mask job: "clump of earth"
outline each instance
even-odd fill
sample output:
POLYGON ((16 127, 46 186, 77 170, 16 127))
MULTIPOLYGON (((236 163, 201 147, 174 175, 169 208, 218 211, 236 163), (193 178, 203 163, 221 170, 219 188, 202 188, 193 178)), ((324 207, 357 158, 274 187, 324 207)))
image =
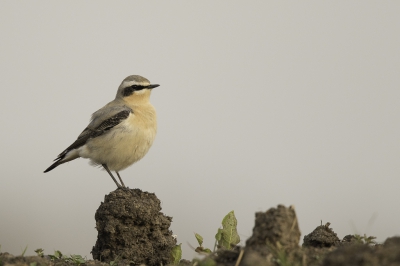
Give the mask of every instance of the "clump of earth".
MULTIPOLYGON (((340 239, 328 223, 317 226, 314 231, 304 236, 302 246, 299 245, 301 235, 297 218, 294 208, 278 205, 277 208, 272 208, 265 212, 256 212, 255 217, 255 223, 252 236, 248 239, 244 247, 237 246, 229 250, 222 248, 200 259, 189 260, 181 260, 179 265, 214 266, 277 266, 281 265, 306 266, 336 266, 365 265, 371 266, 400 265, 400 237, 390 237, 382 244, 376 244, 371 237, 352 235, 348 235, 340 239)), ((29 266, 50 265, 62 266, 71 265, 91 265, 95 266, 126 265, 171 265, 171 250, 177 245, 170 229, 172 218, 164 215, 161 211, 160 201, 154 194, 145 192, 138 189, 118 189, 105 196, 95 215, 98 238, 92 250, 93 260, 80 261, 40 254, 36 256, 14 256, 6 252, 0 254, 0 266, 23 265, 29 266)))
POLYGON ((174 238, 170 229, 172 218, 164 215, 161 211, 160 201, 155 194, 141 191, 140 189, 118 189, 105 196, 105 201, 101 204, 95 214, 96 226, 98 233, 97 241, 91 252, 95 260, 107 262, 113 261, 118 257, 120 261, 136 265, 145 264, 150 266, 157 265, 165 265, 170 262, 171 250, 176 244, 176 239, 174 238))
MULTIPOLYGON (((256 213, 255 224, 252 235, 246 242, 246 247, 237 247, 232 250, 220 250, 208 256, 198 263, 197 266, 204 266, 208 265, 221 266, 277 266, 281 265, 306 266, 368 266, 389 266, 400 265, 400 237, 393 237, 389 238, 382 244, 378 244, 373 241, 373 237, 360 236, 354 235, 347 235, 341 240, 330 226, 330 222, 319 226, 312 232, 304 236, 302 247, 298 245, 300 238, 300 232, 297 219, 294 208, 278 205, 277 208, 272 208, 265 212, 260 212, 256 213)), ((184 265, 192 265, 186 261, 184 265)))

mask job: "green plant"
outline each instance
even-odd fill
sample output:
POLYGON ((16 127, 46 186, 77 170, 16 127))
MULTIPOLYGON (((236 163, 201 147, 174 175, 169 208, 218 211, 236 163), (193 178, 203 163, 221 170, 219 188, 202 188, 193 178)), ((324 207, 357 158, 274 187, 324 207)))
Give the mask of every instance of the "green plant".
POLYGON ((70 255, 69 257, 62 254, 61 251, 57 250, 54 253, 54 255, 48 255, 52 261, 59 260, 63 260, 61 261, 73 263, 78 266, 82 264, 86 263, 86 259, 84 258, 80 255, 70 255))
POLYGON ((182 255, 181 244, 174 246, 171 251, 171 263, 174 265, 178 265, 181 259, 182 255))
POLYGON ((193 260, 192 263, 193 266, 215 266, 217 265, 215 261, 211 258, 208 257, 203 260, 197 259, 195 259, 193 260))
POLYGON ((232 249, 235 246, 240 242, 240 238, 237 232, 237 220, 234 214, 233 210, 226 215, 222 221, 222 229, 218 229, 218 231, 215 237, 217 241, 217 247, 220 248, 232 249))
POLYGON ((378 243, 375 241, 376 237, 372 236, 367 237, 365 233, 363 236, 356 234, 355 233, 354 237, 357 242, 362 244, 369 245, 375 245, 378 243))
MULTIPOLYGON (((237 232, 237 220, 234 214, 234 211, 231 211, 223 218, 222 223, 222 228, 219 228, 215 236, 216 242, 215 240, 214 251, 218 248, 232 249, 240 242, 240 238, 237 232)), ((203 237, 195 232, 196 239, 199 245, 195 250, 197 252, 201 254, 208 254, 213 252, 210 249, 203 247, 203 237)))
POLYGON ((74 264, 78 266, 85 263, 87 261, 80 255, 70 255, 69 261, 73 262, 74 264))
POLYGON ((207 254, 211 253, 211 250, 202 246, 203 242, 203 237, 200 235, 196 233, 195 232, 195 237, 198 242, 199 246, 195 249, 196 252, 200 254, 207 254))
POLYGON ((36 256, 43 257, 44 257, 44 249, 40 248, 33 251, 38 255, 36 256))
POLYGON ((110 261, 109 265, 112 266, 117 266, 119 261, 119 256, 116 256, 113 261, 110 261))
POLYGON ((62 253, 58 250, 57 249, 54 253, 54 255, 47 255, 51 258, 50 259, 54 261, 55 260, 62 259, 64 257, 62 253))
POLYGON ((22 252, 21 256, 23 257, 25 254, 27 250, 28 246, 28 244, 22 252))

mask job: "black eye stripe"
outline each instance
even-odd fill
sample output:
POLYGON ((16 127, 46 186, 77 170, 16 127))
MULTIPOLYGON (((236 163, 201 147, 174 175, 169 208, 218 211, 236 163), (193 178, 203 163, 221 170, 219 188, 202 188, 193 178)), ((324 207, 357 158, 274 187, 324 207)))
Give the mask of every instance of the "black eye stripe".
POLYGON ((130 95, 133 94, 134 91, 139 91, 146 88, 148 86, 138 85, 133 85, 129 87, 126 87, 123 92, 123 96, 125 97, 130 95))

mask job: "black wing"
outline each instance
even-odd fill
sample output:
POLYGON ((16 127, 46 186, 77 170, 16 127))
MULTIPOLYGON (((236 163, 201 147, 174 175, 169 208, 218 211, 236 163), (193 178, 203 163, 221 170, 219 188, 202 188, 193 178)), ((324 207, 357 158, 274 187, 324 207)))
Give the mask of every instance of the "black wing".
POLYGON ((56 160, 62 159, 68 152, 74 149, 76 149, 84 145, 90 139, 95 138, 104 134, 127 118, 132 111, 133 110, 124 110, 107 119, 104 121, 94 129, 92 129, 88 127, 84 130, 75 142, 73 143, 67 148, 58 156, 56 160))
POLYGON ((93 129, 88 127, 80 134, 77 140, 66 149, 54 160, 55 162, 48 168, 44 172, 50 171, 62 163, 62 161, 68 152, 74 149, 76 149, 86 144, 89 139, 95 138, 102 135, 106 133, 111 129, 119 124, 129 116, 133 112, 130 108, 129 110, 125 110, 120 112, 100 123, 97 127, 93 129))

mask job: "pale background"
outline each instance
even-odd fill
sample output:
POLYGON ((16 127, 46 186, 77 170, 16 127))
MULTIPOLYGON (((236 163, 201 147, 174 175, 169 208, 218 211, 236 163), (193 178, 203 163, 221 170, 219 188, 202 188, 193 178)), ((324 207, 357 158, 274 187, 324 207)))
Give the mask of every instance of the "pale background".
POLYGON ((377 236, 379 241, 400 233, 400 142, 400 52, 400 1, 104 1, 0 1, 1 134, 0 237, 1 250, 19 255, 28 244, 27 255, 37 248, 44 248, 47 255, 58 249, 64 253, 88 256, 96 240, 94 213, 106 194, 115 189, 115 184, 106 172, 89 166, 87 160, 80 159, 61 166, 46 174, 42 173, 60 152, 74 141, 87 124, 92 113, 113 99, 120 83, 127 75, 138 74, 161 86, 153 91, 152 102, 158 111, 159 129, 155 144, 144 159, 121 173, 128 186, 155 193, 161 199, 163 212, 173 217, 172 229, 183 247, 184 257, 190 259, 195 255, 188 244, 195 245, 194 231, 204 236, 206 247, 212 247, 214 236, 224 215, 235 209, 242 243, 251 235, 256 211, 264 211, 279 204, 295 205, 303 235, 309 233, 322 222, 329 222, 340 238, 355 233, 377 236))

